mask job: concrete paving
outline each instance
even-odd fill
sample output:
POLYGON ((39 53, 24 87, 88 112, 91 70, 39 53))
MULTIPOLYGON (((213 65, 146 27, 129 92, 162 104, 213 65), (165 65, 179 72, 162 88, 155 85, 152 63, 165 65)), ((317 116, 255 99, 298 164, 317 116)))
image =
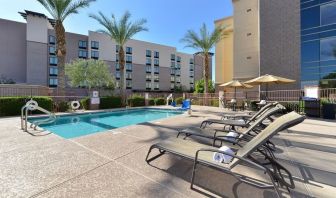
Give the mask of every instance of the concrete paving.
MULTIPOLYGON (((194 106, 192 116, 179 116, 117 129, 66 140, 54 134, 46 132, 40 132, 26 133, 20 130, 20 117, 0 118, 0 197, 249 197, 275 197, 273 189, 265 190, 238 181, 232 176, 210 168, 201 166, 197 171, 196 182, 196 189, 190 189, 190 181, 192 166, 192 162, 167 154, 156 160, 149 165, 144 160, 150 146, 155 142, 176 136, 176 130, 191 126, 199 126, 200 122, 207 118, 217 118, 222 109, 210 107, 204 107, 194 106)), ((289 193, 284 188, 282 196, 287 197, 335 197, 336 189, 336 122, 313 119, 306 119, 303 123, 281 133, 273 138, 278 148, 276 154, 278 161, 292 173, 295 179, 296 188, 289 193)), ((262 181, 268 181, 267 177, 260 171, 242 166, 238 166, 234 171, 262 181)))

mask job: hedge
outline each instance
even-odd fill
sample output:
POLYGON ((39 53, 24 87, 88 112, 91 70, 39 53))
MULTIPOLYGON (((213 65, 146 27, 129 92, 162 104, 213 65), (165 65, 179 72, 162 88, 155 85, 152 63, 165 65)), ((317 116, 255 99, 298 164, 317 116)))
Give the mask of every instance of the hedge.
POLYGON ((57 105, 58 109, 56 109, 60 112, 67 112, 70 108, 70 103, 68 102, 60 101, 62 102, 58 102, 57 105))
POLYGON ((150 106, 154 106, 155 104, 155 99, 151 98, 149 99, 148 100, 148 105, 150 106))
MULTIPOLYGON (((1 97, 0 100, 0 116, 16 116, 21 114, 21 109, 26 103, 26 102, 30 100, 30 97, 1 97)), ((41 107, 49 111, 52 111, 53 102, 51 98, 49 97, 33 97, 32 99, 36 101, 40 107, 41 107)), ((40 113, 42 112, 36 111, 33 112, 36 113, 40 113)))
POLYGON ((99 108, 102 109, 107 109, 118 108, 122 107, 122 104, 121 97, 111 96, 107 96, 109 97, 101 97, 100 99, 100 103, 99 108))
POLYGON ((89 110, 90 104, 90 98, 85 98, 81 100, 80 101, 81 106, 86 110, 89 110))
POLYGON ((155 98, 155 104, 158 105, 165 105, 166 103, 165 99, 163 98, 155 98))
POLYGON ((176 104, 182 104, 183 100, 183 97, 179 97, 175 99, 176 104))
POLYGON ((135 95, 131 96, 133 97, 127 99, 127 102, 129 106, 134 107, 145 106, 145 98, 141 96, 135 95))

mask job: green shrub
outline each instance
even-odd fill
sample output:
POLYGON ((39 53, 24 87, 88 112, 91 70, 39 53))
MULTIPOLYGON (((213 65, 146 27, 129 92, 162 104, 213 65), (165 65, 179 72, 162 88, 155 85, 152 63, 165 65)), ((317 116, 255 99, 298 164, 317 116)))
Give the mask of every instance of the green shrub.
POLYGON ((62 102, 58 102, 57 105, 58 108, 56 109, 60 112, 65 112, 69 110, 70 108, 70 103, 68 102, 60 101, 62 102))
POLYGON ((145 106, 145 98, 139 95, 133 95, 132 97, 128 98, 127 102, 129 106, 134 107, 145 106))
POLYGON ((219 107, 219 100, 212 100, 211 102, 211 106, 215 107, 219 107))
POLYGON ((251 100, 250 105, 252 111, 257 111, 258 109, 258 104, 256 104, 260 101, 252 101, 251 100))
POLYGON ((175 99, 175 101, 177 105, 182 104, 183 100, 183 97, 179 97, 175 99))
MULTIPOLYGON (((21 113, 21 108, 25 105, 28 100, 30 100, 30 97, 1 97, 0 100, 0 116, 13 116, 20 115, 21 113)), ((49 97, 33 97, 33 101, 34 99, 38 104, 41 107, 49 111, 52 111, 53 102, 51 98, 49 97)), ((39 111, 34 111, 34 113, 42 113, 39 111)))
POLYGON ((102 109, 107 109, 118 108, 122 107, 122 104, 121 97, 111 96, 107 96, 109 97, 101 97, 100 99, 100 103, 99 108, 102 109))
POLYGON ((165 99, 163 98, 155 98, 155 104, 158 105, 165 105, 166 103, 165 99))
POLYGON ((282 104, 286 109, 286 113, 294 111, 299 112, 300 110, 300 106, 299 102, 280 102, 280 104, 282 104))
POLYGON ((150 106, 154 106, 155 104, 155 99, 151 98, 149 99, 148 100, 148 105, 150 106))
POLYGON ((80 102, 81 106, 86 110, 89 110, 90 104, 90 98, 83 98, 85 99, 81 99, 80 102))

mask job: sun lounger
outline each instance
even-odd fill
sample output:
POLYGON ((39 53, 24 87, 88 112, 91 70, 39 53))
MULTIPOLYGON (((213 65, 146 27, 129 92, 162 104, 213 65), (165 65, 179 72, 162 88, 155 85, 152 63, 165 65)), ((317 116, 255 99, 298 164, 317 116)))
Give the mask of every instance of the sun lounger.
MULTIPOLYGON (((285 110, 286 109, 283 105, 279 104, 274 107, 268 110, 266 110, 264 114, 263 114, 245 130, 241 132, 237 131, 226 131, 210 129, 206 129, 194 127, 190 127, 182 130, 179 130, 177 136, 178 138, 181 134, 185 134, 185 138, 192 136, 197 136, 202 137, 213 140, 213 146, 215 146, 216 141, 224 142, 228 142, 239 145, 240 140, 241 141, 248 141, 252 139, 253 137, 257 135, 263 122, 269 118, 269 117, 279 113, 285 110), (229 132, 233 132, 238 134, 238 136, 236 137, 229 137, 228 139, 227 135, 229 132)), ((264 128, 264 126, 261 127, 264 128)))
POLYGON ((214 124, 219 124, 224 125, 224 131, 228 125, 229 129, 231 129, 235 130, 235 127, 242 127, 246 128, 249 127, 252 122, 256 120, 259 116, 263 115, 268 109, 273 107, 277 105, 279 103, 271 103, 267 105, 250 118, 246 120, 243 119, 239 120, 233 120, 229 119, 225 120, 213 119, 209 119, 205 120, 201 123, 200 128, 203 128, 208 127, 206 126, 216 123, 214 124))
POLYGON ((218 148, 190 141, 186 141, 178 138, 170 139, 154 144, 150 148, 146 157, 146 162, 149 163, 154 160, 167 153, 173 154, 186 159, 194 161, 191 182, 191 188, 193 188, 197 165, 199 164, 225 172, 234 176, 239 180, 261 188, 273 188, 279 198, 280 196, 279 186, 285 186, 288 188, 294 188, 295 186, 290 172, 274 160, 270 159, 269 158, 272 169, 254 159, 252 153, 256 151, 277 133, 288 128, 296 125, 302 122, 306 118, 294 112, 292 112, 278 118, 254 138, 238 150, 234 150, 235 154, 232 154, 227 152, 219 151, 218 148), (271 183, 267 185, 265 184, 255 183, 250 180, 246 179, 248 177, 240 175, 231 170, 238 165, 247 165, 263 171, 270 177, 271 183), (226 164, 217 162, 212 159, 215 152, 230 156, 234 159, 226 164), (153 149, 158 149, 159 154, 150 158, 148 157, 153 149), (284 179, 284 173, 286 177, 289 182, 284 179))

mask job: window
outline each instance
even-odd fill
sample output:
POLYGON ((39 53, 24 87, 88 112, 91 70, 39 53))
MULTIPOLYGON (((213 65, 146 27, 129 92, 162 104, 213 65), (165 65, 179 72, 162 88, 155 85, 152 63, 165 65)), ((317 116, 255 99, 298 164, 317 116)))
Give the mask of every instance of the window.
POLYGON ((146 65, 151 65, 152 63, 152 59, 150 58, 146 58, 146 65))
POLYGON ((172 90, 173 89, 175 88, 175 84, 173 83, 172 82, 170 86, 172 90))
POLYGON ((94 49, 99 49, 99 42, 97 41, 91 41, 91 48, 94 49))
POLYGON ((171 60, 175 61, 175 54, 171 54, 171 60))
POLYGON ((117 54, 116 58, 116 62, 119 62, 119 56, 117 54))
POLYGON ((119 63, 115 63, 116 70, 119 70, 120 68, 120 67, 119 63))
POLYGON ((181 63, 176 63, 176 68, 180 69, 181 67, 181 63))
POLYGON ((177 62, 181 62, 181 57, 179 56, 177 56, 177 62))
POLYGON ((192 77, 190 80, 190 84, 194 84, 194 79, 192 77))
POLYGON ((151 73, 152 69, 152 67, 150 66, 146 66, 146 71, 147 73, 151 73))
POLYGON ((99 51, 91 51, 91 58, 94 59, 99 59, 99 51))
POLYGON ((120 79, 120 71, 117 71, 116 74, 115 78, 116 76, 116 79, 120 79))
POLYGON ((132 47, 126 47, 126 54, 132 54, 132 47))
POLYGON ((116 53, 119 53, 120 46, 118 45, 116 45, 116 53))
POLYGON ((126 55, 126 62, 131 63, 132 63, 132 56, 128 55, 126 55))
POLYGON ((321 49, 320 53, 321 60, 336 60, 336 38, 330 38, 326 39, 322 39, 321 42, 321 49))
POLYGON ((49 46, 49 54, 54 55, 56 54, 56 48, 53 46, 49 46))
POLYGON ((189 70, 192 71, 194 70, 194 65, 192 64, 189 66, 189 70))
POLYGON ((160 70, 158 66, 155 66, 154 68, 154 72, 157 73, 159 73, 159 69, 160 70))
POLYGON ((193 77, 194 76, 194 72, 192 71, 190 71, 190 77, 193 77))
POLYGON ((146 50, 146 57, 151 57, 151 50, 146 50))
POLYGON ((132 79, 132 73, 130 72, 126 72, 126 79, 132 79))
POLYGON ((58 68, 56 67, 50 67, 49 70, 49 75, 52 76, 57 76, 58 74, 58 68))
POLYGON ((160 75, 156 74, 154 76, 154 81, 159 81, 159 76, 160 75))
POLYGON ((181 77, 176 77, 176 79, 175 79, 177 83, 180 83, 181 81, 181 77))
POLYGON ((115 84, 115 86, 118 90, 120 87, 120 81, 116 81, 115 84))
POLYGON ((126 63, 126 70, 128 71, 132 71, 132 64, 130 63, 126 63))
POLYGON ((189 63, 192 64, 194 64, 194 60, 195 59, 191 58, 189 63))
POLYGON ((313 41, 311 42, 305 42, 301 44, 301 58, 302 62, 320 61, 320 41, 313 41))
POLYGON ((57 65, 58 61, 57 62, 57 57, 53 56, 51 56, 50 58, 49 56, 49 61, 50 65, 57 65))
POLYGON ((151 89, 152 85, 152 83, 150 82, 146 82, 146 89, 151 89))
POLYGON ((159 58, 159 52, 155 51, 154 52, 154 58, 159 58))
POLYGON ((147 73, 146 76, 146 81, 151 81, 152 75, 147 73))
POLYGON ((331 3, 327 4, 321 6, 321 25, 325 25, 334 24, 336 23, 336 2, 331 3))
POLYGON ((159 66, 159 59, 154 59, 154 66, 159 66))
POLYGON ((154 83, 154 89, 157 90, 159 89, 159 83, 154 83))
POLYGON ((130 80, 126 80, 126 87, 127 89, 131 89, 132 87, 132 81, 130 80))
POLYGON ((78 57, 81 58, 87 58, 87 51, 83 50, 79 50, 78 53, 78 57))
POLYGON ((171 75, 175 75, 175 69, 171 68, 171 69, 170 72, 171 70, 171 75))
POLYGON ((301 11, 301 30, 315 27, 320 26, 320 7, 318 6, 314 6, 316 7, 310 7, 312 8, 305 9, 301 11))
POLYGON ((171 67, 174 68, 175 68, 175 62, 171 62, 171 67))
POLYGON ((181 74, 181 70, 176 70, 175 73, 176 75, 180 76, 181 74))
POLYGON ((175 80, 175 76, 171 76, 170 80, 171 78, 171 82, 174 82, 175 80))
POLYGON ((49 86, 53 87, 57 87, 58 83, 58 79, 56 78, 50 78, 49 81, 49 86))
POLYGON ((49 44, 55 44, 56 43, 56 39, 55 36, 50 35, 49 38, 49 44))
POLYGON ((80 40, 78 44, 79 48, 84 49, 88 48, 87 47, 87 41, 84 41, 80 40))

